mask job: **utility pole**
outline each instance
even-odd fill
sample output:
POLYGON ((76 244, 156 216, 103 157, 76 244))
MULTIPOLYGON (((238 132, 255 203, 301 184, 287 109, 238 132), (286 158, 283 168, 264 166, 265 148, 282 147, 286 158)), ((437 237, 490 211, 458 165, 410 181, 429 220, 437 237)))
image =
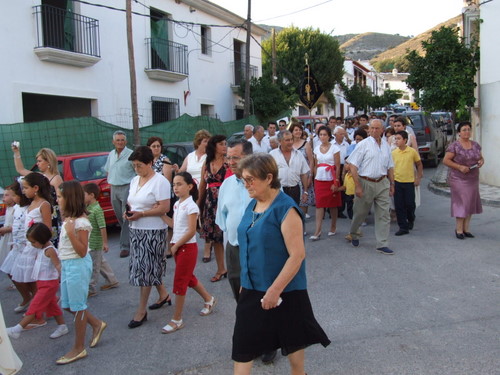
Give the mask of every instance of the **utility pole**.
POLYGON ((133 132, 133 138, 134 146, 140 145, 139 122, 137 99, 137 88, 135 68, 134 50, 132 34, 132 23, 131 0, 126 0, 126 18, 127 40, 128 51, 129 67, 130 83, 131 105, 132 110, 133 132))
POLYGON ((275 28, 272 28, 272 83, 275 84, 276 82, 277 75, 276 66, 276 37, 275 28))
POLYGON ((250 44, 251 38, 250 40, 251 32, 251 0, 248 0, 248 10, 246 24, 246 29, 247 33, 246 40, 246 44, 245 67, 245 87, 244 108, 244 117, 248 117, 250 114, 250 44))

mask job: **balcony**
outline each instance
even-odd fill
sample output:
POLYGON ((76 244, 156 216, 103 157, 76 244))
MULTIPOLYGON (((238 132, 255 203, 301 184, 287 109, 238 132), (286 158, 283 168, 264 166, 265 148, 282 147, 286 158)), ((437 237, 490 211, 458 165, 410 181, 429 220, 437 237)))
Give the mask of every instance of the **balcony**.
POLYGON ((95 19, 83 16, 67 10, 47 5, 38 5, 33 8, 36 21, 36 26, 37 44, 34 51, 40 60, 80 67, 88 67, 93 65, 100 61, 99 26, 99 21, 95 19))
POLYGON ((145 71, 149 78, 171 82, 178 82, 188 78, 188 59, 187 46, 167 40, 156 38, 146 38, 146 44, 148 52, 148 66, 145 71))
MULTIPOLYGON (((245 81, 246 75, 246 63, 242 62, 236 63, 231 62, 232 79, 231 88, 234 93, 238 93, 241 83, 245 81)), ((250 78, 258 78, 258 67, 250 64, 250 78)))

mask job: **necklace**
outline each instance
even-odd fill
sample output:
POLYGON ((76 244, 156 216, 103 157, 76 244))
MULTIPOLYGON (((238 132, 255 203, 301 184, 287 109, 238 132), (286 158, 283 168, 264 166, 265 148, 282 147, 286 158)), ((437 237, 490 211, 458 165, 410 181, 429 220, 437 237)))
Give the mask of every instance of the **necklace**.
POLYGON ((250 228, 254 227, 255 223, 264 215, 265 211, 263 212, 257 213, 253 211, 252 212, 252 222, 250 226, 250 228))
POLYGON ((149 176, 148 176, 145 181, 141 184, 141 179, 142 177, 140 178, 136 189, 136 193, 139 192, 142 187, 148 182, 151 177, 149 176))

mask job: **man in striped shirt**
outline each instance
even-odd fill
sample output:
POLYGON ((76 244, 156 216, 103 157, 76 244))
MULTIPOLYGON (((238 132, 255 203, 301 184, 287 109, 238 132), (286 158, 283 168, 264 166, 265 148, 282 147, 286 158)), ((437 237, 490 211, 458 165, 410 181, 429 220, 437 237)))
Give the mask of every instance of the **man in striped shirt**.
POLYGON ((370 136, 359 143, 347 160, 351 165, 351 172, 355 185, 355 196, 353 210, 353 217, 350 230, 352 239, 351 243, 355 247, 359 247, 359 227, 366 217, 373 203, 374 204, 376 247, 379 252, 390 255, 394 253, 388 246, 388 241, 390 225, 390 198, 394 193, 394 165, 389 145, 383 137, 384 126, 381 120, 373 119, 370 123, 369 130, 370 136))

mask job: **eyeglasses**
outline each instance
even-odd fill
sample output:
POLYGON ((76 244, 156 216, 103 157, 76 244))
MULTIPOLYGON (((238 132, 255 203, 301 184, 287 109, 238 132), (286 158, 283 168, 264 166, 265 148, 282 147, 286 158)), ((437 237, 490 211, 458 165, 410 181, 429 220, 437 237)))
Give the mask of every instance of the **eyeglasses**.
POLYGON ((245 185, 249 185, 249 186, 253 185, 254 181, 255 181, 255 177, 251 176, 249 177, 242 177, 242 178, 244 181, 245 185))
POLYGON ((241 160, 241 157, 235 156, 226 156, 226 160, 230 161, 233 160, 237 161, 241 160))

